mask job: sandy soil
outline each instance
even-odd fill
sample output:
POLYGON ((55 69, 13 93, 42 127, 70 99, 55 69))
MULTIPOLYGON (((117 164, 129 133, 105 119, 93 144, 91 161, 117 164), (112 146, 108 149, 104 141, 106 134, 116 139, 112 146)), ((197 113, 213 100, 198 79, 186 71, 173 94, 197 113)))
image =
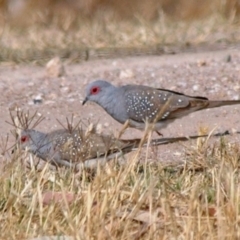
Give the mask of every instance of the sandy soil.
MULTIPOLYGON (((58 78, 52 78, 48 76, 44 67, 37 67, 33 65, 23 66, 7 64, 0 65, 0 117, 1 137, 5 138, 12 128, 6 121, 10 121, 9 108, 13 109, 17 106, 32 113, 36 110, 47 118, 37 128, 44 131, 48 131, 61 127, 55 118, 65 123, 66 118, 74 114, 76 123, 80 119, 85 123, 90 122, 102 124, 104 134, 121 130, 121 125, 114 120, 95 104, 89 103, 85 106, 80 105, 84 95, 84 88, 88 82, 98 79, 106 79, 117 85, 131 83, 148 85, 154 87, 170 89, 192 95, 205 96, 211 99, 240 99, 240 54, 239 47, 232 47, 225 50, 210 52, 186 53, 165 56, 135 57, 121 59, 99 60, 91 61, 76 65, 65 65, 66 76, 58 78), (41 104, 34 104, 33 99, 39 96, 43 99, 41 104)), ((236 130, 240 131, 240 105, 197 112, 176 121, 161 131, 165 137, 174 137, 198 134, 199 127, 208 127, 209 131, 215 128, 215 133, 227 130, 232 131, 236 130)), ((197 143, 193 140, 183 144, 177 143, 161 146, 154 150, 155 159, 165 162, 169 161, 184 160, 186 148, 197 143)), ((126 138, 141 137, 142 133, 138 130, 128 129, 123 137, 126 138)), ((237 133, 226 138, 232 142, 239 142, 240 137, 237 133)), ((10 147, 14 140, 11 135, 9 143, 10 147)), ((212 139, 212 144, 220 139, 212 139)))

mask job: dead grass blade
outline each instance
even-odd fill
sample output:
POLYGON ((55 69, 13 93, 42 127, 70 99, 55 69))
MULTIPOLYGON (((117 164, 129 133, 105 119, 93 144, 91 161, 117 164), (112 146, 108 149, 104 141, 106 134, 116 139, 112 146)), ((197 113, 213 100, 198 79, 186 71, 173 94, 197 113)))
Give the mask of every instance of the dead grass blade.
POLYGON ((37 115, 38 115, 37 111, 31 115, 28 110, 27 112, 26 112, 19 110, 16 111, 16 117, 11 110, 10 112, 9 110, 11 121, 11 122, 6 121, 7 123, 11 125, 17 129, 33 129, 38 125, 44 120, 44 117, 42 116, 38 117, 37 115))

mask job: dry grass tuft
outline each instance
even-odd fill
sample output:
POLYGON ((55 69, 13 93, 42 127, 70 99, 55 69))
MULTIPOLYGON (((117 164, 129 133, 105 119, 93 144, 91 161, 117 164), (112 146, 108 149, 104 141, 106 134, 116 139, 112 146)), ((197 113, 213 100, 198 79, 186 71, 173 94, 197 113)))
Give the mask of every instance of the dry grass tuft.
MULTIPOLYGON (((28 239, 38 236, 72 236, 76 239, 168 239, 172 238, 185 239, 191 238, 198 239, 215 239, 222 238, 235 239, 239 238, 239 177, 238 170, 240 157, 239 144, 230 144, 222 137, 213 147, 208 143, 208 139, 189 148, 185 148, 185 164, 180 166, 165 166, 155 163, 136 164, 134 157, 124 166, 110 164, 103 168, 99 168, 94 178, 90 178, 85 172, 80 176, 68 169, 59 169, 53 172, 47 166, 40 172, 32 168, 27 171, 22 162, 23 155, 11 155, 9 163, 5 167, 0 177, 0 224, 1 230, 0 239, 28 239)), ((2 153, 6 153, 5 145, 2 141, 2 153)))

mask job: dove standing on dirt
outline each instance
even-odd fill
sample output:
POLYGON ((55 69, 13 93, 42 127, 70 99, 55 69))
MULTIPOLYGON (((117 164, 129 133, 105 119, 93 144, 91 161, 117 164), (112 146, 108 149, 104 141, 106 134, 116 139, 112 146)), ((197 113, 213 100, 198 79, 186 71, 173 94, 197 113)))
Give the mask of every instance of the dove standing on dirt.
POLYGON ((181 93, 163 89, 158 89, 141 85, 126 85, 117 87, 106 81, 102 80, 97 80, 87 85, 86 90, 86 96, 83 102, 83 106, 88 101, 96 102, 100 106, 117 121, 125 125, 125 128, 130 127, 144 130, 146 122, 154 124, 153 130, 157 131, 165 127, 176 119, 183 117, 193 112, 209 108, 214 108, 229 105, 240 104, 240 100, 221 100, 217 101, 209 100, 204 97, 197 97, 185 95, 181 93))
POLYGON ((76 167, 79 163, 83 163, 83 166, 87 168, 95 168, 98 164, 103 165, 109 160, 130 152, 139 145, 141 139, 125 140, 118 140, 111 136, 98 134, 91 132, 86 134, 85 132, 79 129, 72 132, 64 129, 58 130, 49 133, 45 133, 32 129, 22 131, 18 141, 20 148, 28 151, 36 155, 40 158, 58 166, 76 167))

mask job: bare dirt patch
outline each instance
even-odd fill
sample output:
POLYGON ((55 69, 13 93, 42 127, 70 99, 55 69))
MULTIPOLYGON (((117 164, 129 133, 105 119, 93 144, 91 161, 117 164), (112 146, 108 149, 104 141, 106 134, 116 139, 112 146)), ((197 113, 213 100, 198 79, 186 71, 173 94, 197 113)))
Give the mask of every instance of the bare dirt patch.
MULTIPOLYGON (((181 54, 155 57, 137 57, 90 61, 75 65, 65 65, 66 76, 58 78, 49 78, 44 67, 13 65, 0 65, 0 86, 1 92, 0 101, 1 105, 0 118, 1 136, 5 138, 12 127, 5 122, 10 120, 8 111, 16 106, 31 112, 37 111, 46 117, 46 120, 38 126, 39 130, 48 131, 61 127, 56 120, 57 119, 63 122, 74 113, 75 121, 81 120, 87 125, 88 121, 101 124, 104 133, 115 133, 121 129, 121 124, 118 123, 109 116, 98 105, 89 103, 84 107, 80 104, 84 96, 84 88, 87 83, 96 79, 106 79, 117 85, 132 83, 139 84, 143 84, 158 88, 165 88, 185 93, 191 95, 205 96, 211 99, 239 99, 240 84, 239 73, 240 69, 239 65, 240 61, 239 47, 232 47, 225 50, 211 52, 193 53, 185 53, 181 54), (42 98, 42 103, 34 104, 35 98, 42 98)), ((216 109, 206 110, 195 113, 176 121, 165 129, 162 130, 164 137, 171 137, 196 135, 201 127, 205 127, 210 131, 219 132, 240 130, 240 106, 231 106, 216 109)), ((165 146, 159 146, 153 153, 158 155, 153 158, 165 162, 185 159, 185 150, 182 143, 176 143, 165 146)), ((141 137, 143 133, 138 130, 132 129, 128 129, 123 137, 126 138, 141 137)), ((234 134, 228 137, 229 141, 239 141, 240 137, 238 134, 234 134)), ((188 141, 184 146, 188 146, 196 145, 194 141, 188 141)), ((14 142, 11 136, 9 146, 14 142)), ((217 143, 220 139, 215 139, 211 141, 217 143)))

